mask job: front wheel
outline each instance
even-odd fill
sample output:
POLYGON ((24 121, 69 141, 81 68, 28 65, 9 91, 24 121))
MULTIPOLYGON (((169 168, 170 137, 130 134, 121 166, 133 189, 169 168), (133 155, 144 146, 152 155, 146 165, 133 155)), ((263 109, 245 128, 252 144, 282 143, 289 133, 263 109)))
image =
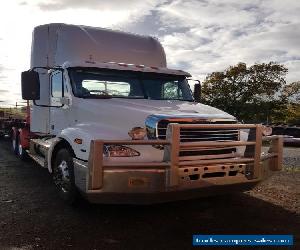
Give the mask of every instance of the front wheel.
POLYGON ((65 201, 70 204, 75 204, 79 197, 79 194, 77 189, 75 185, 74 170, 74 166, 73 159, 72 155, 68 149, 63 148, 58 151, 56 155, 53 168, 53 179, 54 183, 58 190, 60 197, 65 201))

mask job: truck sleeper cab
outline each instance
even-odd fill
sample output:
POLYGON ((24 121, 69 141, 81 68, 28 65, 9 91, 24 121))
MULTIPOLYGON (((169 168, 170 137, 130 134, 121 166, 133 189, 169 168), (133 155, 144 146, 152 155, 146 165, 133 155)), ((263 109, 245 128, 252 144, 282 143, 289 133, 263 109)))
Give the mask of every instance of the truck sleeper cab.
MULTIPOLYGON (((264 136, 269 131, 261 125, 249 124, 239 124, 234 117, 218 109, 196 102, 186 80, 191 76, 185 71, 167 69, 164 50, 157 40, 130 34, 82 26, 59 24, 50 24, 37 27, 34 32, 33 39, 31 70, 22 73, 22 98, 30 101, 30 126, 27 132, 20 128, 17 133, 28 135, 24 137, 18 137, 19 152, 25 152, 52 173, 54 182, 63 198, 70 203, 74 202, 79 192, 91 202, 108 203, 155 203, 249 189, 275 171, 281 170, 282 154, 282 138, 278 136, 264 136), (262 149, 263 140, 270 140, 270 147, 265 153, 262 149), (46 43, 47 54, 42 53, 38 41, 46 43), (95 40, 102 41, 95 45, 95 40)), ((194 97, 200 97, 199 85, 195 86, 194 97)))

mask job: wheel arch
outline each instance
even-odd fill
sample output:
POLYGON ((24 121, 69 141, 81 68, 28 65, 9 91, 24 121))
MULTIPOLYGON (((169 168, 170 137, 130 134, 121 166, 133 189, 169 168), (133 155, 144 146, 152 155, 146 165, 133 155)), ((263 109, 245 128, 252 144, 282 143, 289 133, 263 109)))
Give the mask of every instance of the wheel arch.
POLYGON ((52 170, 54 162, 56 155, 60 149, 65 148, 69 150, 73 157, 75 157, 76 156, 72 147, 70 143, 64 138, 59 137, 58 139, 57 137, 51 146, 48 152, 48 158, 47 156, 48 166, 48 170, 51 174, 52 172, 52 170))

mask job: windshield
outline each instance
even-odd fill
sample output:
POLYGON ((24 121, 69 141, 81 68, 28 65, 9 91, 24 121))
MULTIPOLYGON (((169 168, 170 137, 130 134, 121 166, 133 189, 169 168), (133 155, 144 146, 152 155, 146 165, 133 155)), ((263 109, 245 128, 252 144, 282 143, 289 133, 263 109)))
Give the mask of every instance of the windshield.
POLYGON ((111 70, 88 69, 76 68, 69 69, 73 91, 75 96, 83 98, 122 98, 166 100, 176 100, 193 101, 192 93, 184 76, 173 76, 160 74, 139 72, 134 72, 111 70))

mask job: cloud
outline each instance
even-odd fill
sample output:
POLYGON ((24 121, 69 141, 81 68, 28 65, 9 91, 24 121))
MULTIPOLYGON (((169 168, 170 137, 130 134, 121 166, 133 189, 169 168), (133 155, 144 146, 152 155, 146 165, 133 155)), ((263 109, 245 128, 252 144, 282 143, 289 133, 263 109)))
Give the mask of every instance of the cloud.
POLYGON ((109 1, 89 0, 81 1, 83 0, 53 0, 51 1, 37 1, 37 5, 41 10, 52 11, 67 9, 94 9, 92 10, 98 9, 99 11, 106 10, 114 11, 121 10, 126 10, 129 12, 140 10, 142 11, 146 9, 152 8, 159 3, 164 1, 146 0, 142 1, 138 0, 113 0, 109 1))
POLYGON ((182 1, 177 0, 168 5, 161 6, 159 9, 162 13, 161 18, 167 25, 171 26, 182 27, 180 26, 189 27, 195 27, 199 26, 208 28, 212 26, 225 28, 226 27, 239 27, 255 23, 257 10, 256 5, 257 1, 241 1, 242 3, 237 2, 239 1, 229 1, 225 4, 221 1, 200 1, 198 0, 182 1))
POLYGON ((0 106, 6 106, 11 104, 9 103, 13 103, 16 99, 20 98, 20 93, 19 89, 15 89, 15 86, 18 86, 18 84, 12 85, 9 78, 9 72, 10 74, 13 70, 0 64, 0 99, 1 101, 0 106), (15 96, 17 95, 18 97, 15 96))
POLYGON ((5 69, 0 63, 0 80, 5 78, 5 69))
POLYGON ((18 4, 22 6, 29 4, 25 1, 23 1, 18 4))
POLYGON ((291 82, 295 82, 300 80, 300 60, 292 60, 290 61, 286 61, 285 64, 288 68, 289 72, 288 77, 288 81, 291 82))
POLYGON ((231 0, 224 2, 215 0, 207 1, 194 0, 186 1, 177 0, 172 2, 168 5, 164 5, 158 8, 160 14, 162 26, 168 27, 172 27, 173 31, 160 37, 168 56, 168 62, 169 66, 176 67, 183 66, 185 70, 190 71, 193 75, 202 79, 209 73, 216 71, 221 71, 228 67, 242 61, 251 64, 257 62, 263 62, 276 61, 285 65, 294 68, 289 70, 288 81, 299 76, 295 72, 296 62, 300 57, 300 51, 299 47, 300 35, 300 25, 298 14, 300 11, 300 4, 296 1, 290 1, 284 2, 275 0, 273 1, 237 1, 231 0), (176 28, 184 29, 184 32, 176 32, 176 28))
POLYGON ((29 66, 31 34, 33 27, 42 24, 54 22, 61 22, 117 29, 157 37, 164 46, 167 56, 168 66, 188 71, 196 78, 203 80, 206 75, 214 71, 221 71, 232 65, 242 62, 248 63, 276 61, 287 66, 289 70, 287 82, 295 81, 300 79, 300 50, 299 46, 300 36, 300 2, 293 0, 242 0, 229 0, 225 1, 213 0, 119 0, 102 1, 98 0, 37 0, 33 1, 25 0, 17 1, 7 1, 2 5, 3 13, 0 17, 0 63, 0 89, 6 89, 2 86, 10 86, 11 92, 4 95, 14 100, 20 92, 19 75, 22 70, 26 70, 29 66), (20 18, 23 22, 15 22, 15 16, 20 18), (9 23, 9 28, 4 24, 9 23))
POLYGON ((224 2, 216 0, 180 0, 168 1, 160 0, 152 1, 148 0, 144 1, 134 0, 129 1, 123 0, 102 1, 94 0, 81 1, 77 0, 54 0, 44 1, 34 1, 42 11, 59 11, 67 9, 89 9, 100 12, 110 11, 112 16, 120 10, 124 16, 115 23, 114 27, 141 34, 157 36, 164 46, 167 53, 170 66, 182 67, 186 70, 191 70, 196 75, 204 75, 216 70, 222 70, 229 65, 242 61, 249 63, 268 61, 288 62, 298 57, 299 50, 297 46, 299 39, 299 24, 295 23, 298 18, 300 5, 297 1, 289 0, 284 2, 277 0, 246 0, 242 1, 232 0, 224 2))
POLYGON ((140 16, 138 19, 132 20, 129 22, 123 23, 119 23, 118 27, 121 29, 131 32, 145 35, 149 35, 154 36, 160 38, 167 34, 178 33, 182 32, 183 33, 189 30, 188 28, 184 27, 176 26, 178 27, 173 27, 165 24, 162 19, 161 16, 162 12, 158 10, 162 6, 168 5, 168 3, 163 3, 156 5, 159 6, 148 11, 146 15, 140 16))
POLYGON ((10 71, 12 71, 12 69, 5 67, 4 66, 0 64, 0 87, 7 84, 7 80, 8 76, 7 73, 10 71))
POLYGON ((126 27, 132 23, 137 23, 145 17, 151 15, 151 11, 155 10, 159 6, 165 3, 168 0, 113 0, 109 1, 89 0, 84 1, 80 0, 37 0, 33 2, 27 2, 31 7, 35 7, 43 13, 48 13, 59 18, 53 22, 62 22, 85 25, 100 27, 121 28, 126 27))

